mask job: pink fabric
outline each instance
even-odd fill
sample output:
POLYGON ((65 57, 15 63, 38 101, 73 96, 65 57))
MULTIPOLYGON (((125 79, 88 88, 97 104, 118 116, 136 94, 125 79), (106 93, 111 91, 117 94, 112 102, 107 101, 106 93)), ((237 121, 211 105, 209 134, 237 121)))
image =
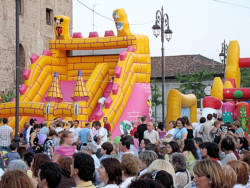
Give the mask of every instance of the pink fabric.
POLYGON ((44 50, 43 53, 44 56, 52 56, 52 53, 48 50, 44 50))
POLYGON ((55 154, 60 155, 62 157, 72 157, 75 151, 75 147, 73 146, 69 146, 69 147, 62 145, 61 145, 55 150, 55 154))
POLYGON ((99 36, 98 32, 90 32, 89 34, 89 38, 98 37, 99 37, 99 36))
POLYGON ((112 94, 116 95, 118 91, 119 87, 118 84, 114 83, 112 87, 112 94))
POLYGON ((114 32, 111 30, 107 31, 105 31, 105 37, 110 36, 114 36, 114 32))
POLYGON ((80 32, 74 32, 73 35, 72 39, 73 38, 83 38, 82 35, 82 33, 80 32))
POLYGON ((128 46, 127 51, 130 52, 134 52, 135 50, 133 46, 128 46))
POLYGON ((127 52, 124 50, 122 50, 120 54, 120 59, 121 61, 125 60, 126 56, 127 56, 127 52))
POLYGON ((20 94, 23 95, 27 89, 28 87, 24 84, 22 84, 19 89, 20 94))
POLYGON ((32 56, 30 58, 31 64, 32 64, 40 57, 36 54, 32 54, 32 56))
POLYGON ((115 69, 115 74, 116 78, 120 78, 121 73, 122 69, 120 66, 116 66, 115 69))
POLYGON ((31 70, 29 69, 25 69, 23 73, 23 75, 26 81, 27 80, 28 80, 31 70))
POLYGON ((139 140, 135 138, 133 139, 134 141, 134 145, 136 148, 138 152, 139 150, 139 140))

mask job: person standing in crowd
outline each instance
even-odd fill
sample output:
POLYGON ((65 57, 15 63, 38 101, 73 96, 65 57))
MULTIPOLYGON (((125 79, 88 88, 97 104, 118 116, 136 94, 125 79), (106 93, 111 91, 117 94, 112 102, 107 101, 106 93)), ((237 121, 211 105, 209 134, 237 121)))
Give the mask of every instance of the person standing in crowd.
POLYGON ((204 124, 200 129, 200 132, 199 132, 202 136, 203 142, 209 142, 211 141, 210 132, 213 127, 213 120, 212 122, 213 117, 212 114, 208 114, 207 116, 207 120, 204 124))
POLYGON ((106 158, 110 158, 111 156, 111 154, 113 150, 113 145, 109 142, 105 142, 101 145, 101 149, 102 157, 101 156, 100 161, 106 158))
POLYGON ((237 159, 234 153, 235 147, 235 143, 233 137, 229 136, 226 136, 226 137, 222 139, 220 146, 222 151, 225 153, 225 157, 221 160, 221 164, 224 165, 225 165, 230 161, 237 160, 237 159))
POLYGON ((204 159, 200 161, 197 161, 193 169, 194 175, 194 181, 196 185, 196 188, 220 188, 224 187, 224 183, 227 183, 224 178, 223 170, 221 166, 216 162, 212 160, 208 159, 204 159))
POLYGON ((166 147, 167 151, 167 155, 165 156, 165 160, 169 161, 171 158, 172 154, 176 152, 180 152, 180 148, 177 142, 173 141, 171 141, 167 143, 166 147))
POLYGON ((120 163, 117 159, 113 158, 106 158, 101 161, 101 165, 98 171, 99 173, 99 179, 103 181, 104 183, 104 184, 103 188, 118 188, 122 181, 122 168, 120 163))
POLYGON ((147 169, 152 162, 158 158, 157 154, 153 151, 149 150, 145 150, 141 152, 140 151, 139 158, 139 165, 140 171, 139 175, 142 175, 147 172, 147 169))
POLYGON ((27 122, 24 123, 24 129, 23 127, 22 133, 24 137, 24 144, 27 145, 28 144, 27 137, 27 131, 29 127, 29 123, 27 122))
POLYGON ((3 124, 4 125, 0 126, 0 151, 7 150, 5 151, 10 151, 10 148, 9 147, 11 143, 11 141, 14 137, 13 136, 13 130, 8 124, 8 120, 7 118, 3 118, 3 124))
POLYGON ((58 187, 59 183, 60 183, 62 171, 60 167, 57 163, 49 162, 44 162, 46 163, 42 163, 39 168, 38 180, 38 184, 39 188, 54 188, 58 187))
POLYGON ((143 138, 141 141, 140 148, 141 146, 141 151, 144 151, 146 147, 149 143, 151 143, 149 139, 143 138))
POLYGON ((125 135, 125 136, 123 135, 120 140, 120 152, 119 156, 120 154, 119 158, 123 157, 122 156, 122 155, 127 154, 131 154, 135 155, 135 154, 134 152, 130 150, 130 143, 131 145, 129 135, 125 135))
POLYGON ((88 122, 86 122, 85 125, 85 127, 80 130, 79 134, 78 143, 85 144, 86 144, 91 141, 90 127, 90 123, 88 122))
POLYGON ((232 129, 236 132, 230 131, 229 130, 229 134, 233 135, 231 136, 240 137, 244 137, 245 135, 244 131, 241 127, 240 121, 238 120, 237 120, 233 122, 232 129))
POLYGON ((32 136, 30 136, 32 132, 32 130, 34 126, 36 123, 36 119, 31 118, 29 122, 29 126, 27 130, 26 139, 27 143, 30 143, 30 137, 32 136))
POLYGON ((102 111, 104 104, 106 100, 107 99, 103 96, 99 98, 98 101, 99 106, 101 111, 102 111))
POLYGON ((41 147, 39 145, 39 141, 38 134, 40 130, 40 124, 35 124, 33 128, 33 132, 31 133, 30 140, 30 147, 31 151, 35 152, 36 153, 40 152, 41 151, 41 147))
POLYGON ((202 159, 210 159, 215 161, 219 163, 220 165, 219 156, 219 148, 217 144, 215 143, 209 142, 205 142, 201 144, 200 147, 202 159))
POLYGON ((94 124, 95 128, 97 131, 96 135, 95 138, 96 136, 95 142, 98 144, 99 148, 100 148, 103 143, 106 142, 107 142, 107 135, 108 137, 107 132, 107 130, 103 127, 102 127, 100 122, 99 121, 95 121, 94 124), (97 143, 98 139, 100 142, 101 143, 97 143))
POLYGON ((151 143, 156 144, 156 142, 159 142, 159 134, 158 132, 154 130, 154 126, 152 122, 148 122, 147 125, 147 129, 144 133, 144 137, 143 138, 149 139, 151 143))
POLYGON ((41 128, 39 132, 39 134, 42 134, 47 135, 49 132, 49 128, 47 128, 47 123, 46 122, 42 122, 41 124, 41 128))
POLYGON ((183 116, 182 119, 184 120, 185 124, 185 128, 186 128, 188 132, 187 137, 187 139, 192 139, 194 137, 193 134, 193 127, 189 120, 187 116, 183 116))
POLYGON ((108 137, 110 137, 111 133, 111 126, 109 122, 108 124, 108 118, 106 117, 103 118, 104 127, 107 131, 108 133, 108 137))
POLYGON ((3 156, 3 159, 7 159, 7 166, 12 160, 19 159, 21 158, 19 154, 18 152, 17 154, 17 150, 18 146, 17 143, 13 142, 10 144, 10 149, 11 151, 7 153, 3 156))
POLYGON ((54 161, 56 162, 60 157, 72 157, 75 151, 75 148, 76 147, 72 146, 73 142, 73 133, 69 131, 63 131, 63 132, 60 139, 60 145, 55 151, 54 161))
POLYGON ((170 121, 168 126, 169 130, 169 131, 166 132, 166 136, 165 136, 167 140, 167 141, 171 141, 173 139, 173 135, 175 131, 176 126, 176 122, 174 121, 170 121))
POLYGON ((204 124, 206 122, 206 118, 205 117, 201 117, 198 124, 196 124, 194 131, 194 136, 195 138, 200 137, 201 139, 202 135, 200 133, 200 129, 204 124))
POLYGON ((79 122, 80 121, 76 120, 74 122, 74 127, 70 128, 69 131, 71 131, 73 134, 73 143, 76 143, 77 142, 79 137, 79 133, 81 130, 81 128, 79 126, 79 122))
POLYGON ((92 142, 90 142, 87 144, 86 151, 86 152, 92 157, 94 161, 96 171, 100 166, 100 162, 96 155, 97 150, 97 146, 92 142))
POLYGON ((182 118, 178 118, 176 122, 176 126, 177 125, 175 129, 174 136, 173 134, 173 139, 178 140, 184 141, 187 137, 188 132, 186 128, 185 127, 185 122, 182 118))
POLYGON ((122 188, 127 188, 127 186, 131 183, 133 179, 135 179, 139 172, 139 161, 137 157, 132 154, 126 154, 122 156, 121 161, 122 173, 122 179, 123 181, 121 185, 119 186, 122 188))
POLYGON ((198 137, 194 138, 194 143, 198 157, 198 160, 201 160, 202 159, 200 146, 203 142, 201 137, 198 137))
POLYGON ((210 133, 211 141, 216 142, 218 142, 220 139, 222 132, 222 130, 220 128, 221 122, 217 120, 215 121, 214 122, 212 129, 211 128, 210 133))
POLYGON ((139 143, 140 145, 142 138, 143 140, 144 134, 144 133, 147 129, 147 121, 146 123, 147 120, 145 116, 142 116, 140 119, 141 124, 138 125, 137 130, 138 135, 139 139, 139 143))
POLYGON ((50 130, 48 136, 45 141, 44 144, 44 153, 48 155, 51 160, 53 160, 54 156, 55 146, 55 142, 54 144, 53 140, 56 135, 56 131, 54 130, 50 130))
MULTIPOLYGON (((95 168, 94 162, 93 158, 89 155, 84 153, 75 153, 73 156, 73 161, 71 167, 71 175, 74 179, 77 186, 76 188, 82 188, 86 187, 91 188, 95 188, 95 187, 92 182, 93 176, 94 176, 95 168)), ((114 176, 116 175, 115 173, 114 176)))

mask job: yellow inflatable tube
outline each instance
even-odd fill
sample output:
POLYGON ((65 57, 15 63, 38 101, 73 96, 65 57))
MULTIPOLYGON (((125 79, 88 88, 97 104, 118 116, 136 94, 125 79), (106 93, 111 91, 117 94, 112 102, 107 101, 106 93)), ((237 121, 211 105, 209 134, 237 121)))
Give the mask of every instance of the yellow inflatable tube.
POLYGON ((181 109, 182 107, 186 108, 190 108, 190 122, 196 122, 197 109, 197 99, 195 95, 193 94, 188 94, 186 95, 181 93, 177 90, 175 89, 171 89, 168 94, 167 101, 167 118, 166 125, 168 125, 170 121, 174 121, 181 116, 181 109))

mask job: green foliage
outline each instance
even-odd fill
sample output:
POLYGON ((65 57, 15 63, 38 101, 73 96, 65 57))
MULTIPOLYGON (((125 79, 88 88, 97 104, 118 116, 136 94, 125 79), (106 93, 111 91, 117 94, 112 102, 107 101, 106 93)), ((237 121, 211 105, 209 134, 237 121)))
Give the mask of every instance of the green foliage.
POLYGON ((12 98, 16 97, 15 96, 13 91, 9 91, 5 94, 3 94, 1 95, 2 101, 2 103, 9 102, 13 99, 12 98))
POLYGON ((243 68, 245 69, 241 69, 241 87, 250 87, 250 68, 243 68))
POLYGON ((150 86, 151 84, 151 92, 152 108, 154 108, 155 109, 154 112, 154 118, 156 118, 156 108, 158 105, 162 104, 162 100, 161 99, 162 95, 161 91, 157 85, 155 80, 152 80, 150 86))
POLYGON ((195 72, 192 74, 185 76, 180 75, 182 74, 178 74, 176 77, 177 81, 181 83, 180 87, 177 89, 181 92, 185 94, 189 94, 190 93, 194 94, 197 98, 198 102, 198 106, 200 106, 200 99, 204 97, 205 95, 204 90, 206 86, 206 85, 202 83, 202 81, 211 80, 213 79, 213 73, 211 73, 207 71, 204 71, 200 72, 195 72))

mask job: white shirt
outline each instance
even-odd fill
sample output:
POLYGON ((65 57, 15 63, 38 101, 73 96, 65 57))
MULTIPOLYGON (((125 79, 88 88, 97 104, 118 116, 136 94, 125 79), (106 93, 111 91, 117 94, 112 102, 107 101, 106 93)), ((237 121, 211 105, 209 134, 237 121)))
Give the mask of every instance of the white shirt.
POLYGON ((150 132, 147 130, 144 132, 144 138, 146 138, 150 140, 150 142, 154 144, 158 141, 159 141, 159 133, 157 131, 153 130, 150 132))
POLYGON ((73 133, 74 137, 73 142, 77 142, 78 141, 79 133, 81 129, 82 128, 76 127, 78 128, 73 127, 68 130, 71 131, 73 133))
POLYGON ((5 124, 1 126, 0 129, 0 146, 2 146, 6 147, 10 146, 11 140, 10 134, 13 132, 13 129, 9 126, 6 124, 5 124))
POLYGON ((129 185, 130 185, 132 181, 135 177, 129 177, 127 178, 120 184, 120 188, 127 188, 128 186, 129 185))
POLYGON ((30 137, 30 133, 32 126, 29 126, 27 130, 26 139, 27 143, 29 143, 30 137))
POLYGON ((200 137, 201 139, 202 136, 199 132, 202 125, 203 127, 203 124, 197 123, 196 125, 195 123, 194 136, 195 137, 200 137))
POLYGON ((173 128, 169 130, 166 134, 166 136, 171 135, 173 136, 171 137, 172 139, 175 131, 175 128, 173 128))
POLYGON ((103 186, 103 188, 119 188, 119 186, 115 184, 110 184, 103 186))
POLYGON ((94 160, 95 168, 96 169, 98 169, 100 166, 100 162, 96 155, 94 154, 91 155, 94 160))
POLYGON ((98 145, 102 145, 102 143, 107 142, 107 131, 104 127, 100 127, 97 131, 97 136, 99 137, 100 136, 101 137, 100 144, 98 145))

